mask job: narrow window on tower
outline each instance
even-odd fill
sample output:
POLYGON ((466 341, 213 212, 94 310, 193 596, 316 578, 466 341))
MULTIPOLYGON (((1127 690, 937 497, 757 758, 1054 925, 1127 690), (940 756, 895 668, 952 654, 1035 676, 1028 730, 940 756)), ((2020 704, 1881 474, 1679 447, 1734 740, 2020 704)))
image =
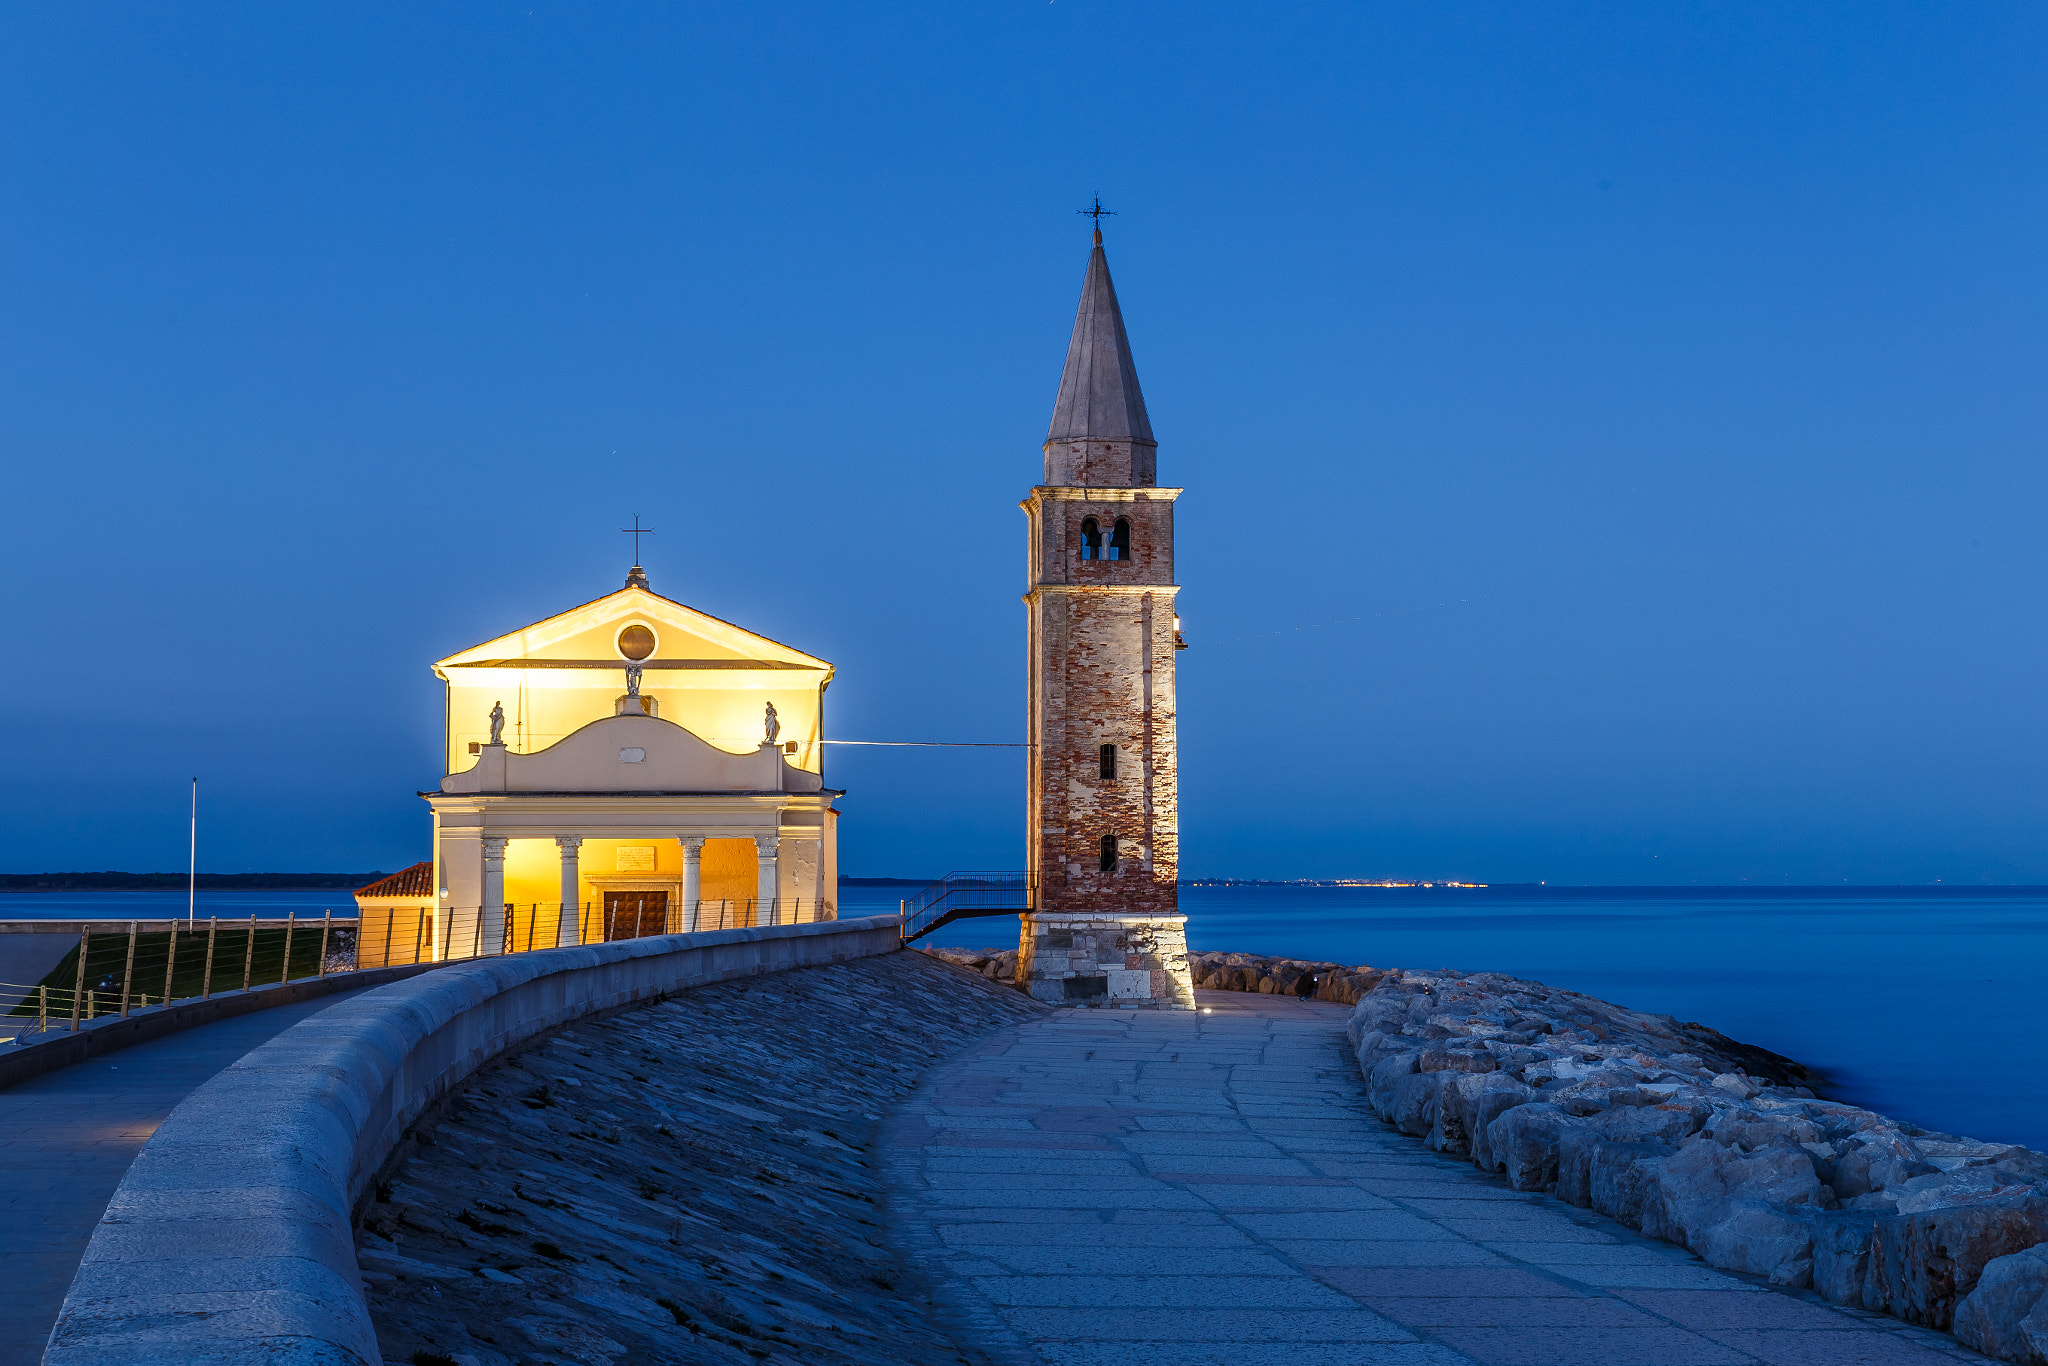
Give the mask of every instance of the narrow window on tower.
POLYGON ((1100 871, 1107 873, 1114 872, 1117 867, 1118 856, 1117 839, 1114 835, 1103 835, 1100 842, 1100 871))
POLYGON ((1084 519, 1081 529, 1081 559, 1086 560, 1094 560, 1102 557, 1103 547, 1100 525, 1094 517, 1084 519))
POLYGON ((1119 517, 1114 524, 1106 559, 1128 561, 1131 557, 1130 541, 1131 531, 1129 520, 1119 517))
POLYGON ((1117 746, 1113 744, 1104 744, 1099 747, 1099 777, 1103 780, 1114 780, 1117 776, 1117 746))

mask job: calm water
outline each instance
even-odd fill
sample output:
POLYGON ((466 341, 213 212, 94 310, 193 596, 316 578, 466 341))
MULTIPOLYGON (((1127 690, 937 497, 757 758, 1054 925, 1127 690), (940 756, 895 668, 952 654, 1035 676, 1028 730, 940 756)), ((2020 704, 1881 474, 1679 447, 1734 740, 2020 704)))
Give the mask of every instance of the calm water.
MULTIPOLYGON (((1930 1128, 2048 1148, 2048 990, 2048 889, 1583 889, 1185 888, 1190 946, 1394 967, 1505 971, 1646 1010, 1698 1021, 1822 1069, 1839 1097, 1930 1128)), ((163 918, 184 912, 181 892, 42 892, 0 896, 0 918, 163 918)), ((231 917, 352 911, 352 899, 334 891, 202 892, 198 914, 231 917)), ((958 922, 936 937, 945 944, 1014 946, 1013 919, 958 922)), ((892 912, 911 887, 845 887, 841 915, 892 912)))
MULTIPOLYGON (((186 915, 188 898, 184 890, 86 891, 0 893, 0 920, 45 919, 167 919, 186 915)), ((354 916, 356 903, 347 889, 238 891, 198 889, 196 896, 197 917, 246 918, 254 914, 266 919, 281 918, 295 911, 301 916, 318 917, 325 911, 354 916)))
MULTIPOLYGON (((1710 1026, 1815 1066, 1831 1079, 1834 1096, 1928 1128, 2048 1148, 2048 963, 2048 889, 1570 889, 1184 888, 1190 946, 1393 967, 1502 971, 1710 1026)), ((958 945, 1014 944, 1014 922, 989 920, 949 925, 938 940, 958 945)), ((898 889, 847 888, 842 915, 855 913, 854 896, 893 906, 898 889)))

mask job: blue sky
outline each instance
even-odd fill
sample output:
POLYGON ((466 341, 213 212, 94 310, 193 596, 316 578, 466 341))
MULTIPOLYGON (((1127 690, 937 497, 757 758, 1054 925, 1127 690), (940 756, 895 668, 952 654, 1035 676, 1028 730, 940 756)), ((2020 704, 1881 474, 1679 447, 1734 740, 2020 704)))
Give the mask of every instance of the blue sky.
MULTIPOLYGON (((1057 0, 969 5, 14 5, 0 15, 0 570, 9 651, 0 678, 0 868, 180 868, 187 778, 202 777, 207 869, 391 869, 424 855, 440 713, 430 660, 617 587, 633 515, 658 529, 644 557, 656 589, 837 662, 830 721, 842 739, 1022 738, 1024 517, 1087 250, 1079 207, 1101 192, 1112 264, 1180 518, 1183 870, 1237 876, 1425 875, 1562 882, 2048 882, 2044 696, 2044 79, 2048 14, 2034 7, 1939 5, 1202 5, 1057 0)), ((1022 863, 1022 767, 1013 750, 838 751, 845 871, 906 876, 1022 863)))

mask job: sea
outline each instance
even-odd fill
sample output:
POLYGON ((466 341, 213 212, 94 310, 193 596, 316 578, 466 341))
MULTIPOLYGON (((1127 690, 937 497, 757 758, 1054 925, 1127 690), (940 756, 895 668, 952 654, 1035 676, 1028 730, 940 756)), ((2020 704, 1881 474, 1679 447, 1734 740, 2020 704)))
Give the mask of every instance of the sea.
MULTIPOLYGON (((2048 965, 2048 888, 1656 888, 1235 886, 1182 887, 1190 947, 1396 968, 1503 972, 1707 1026, 1803 1062, 1828 1077, 1828 1095, 1931 1130, 2048 1150, 2048 965)), ((946 945, 1015 947, 1014 921, 970 920, 947 925, 935 938, 946 945)), ((857 914, 855 896, 874 891, 877 912, 916 889, 842 888, 842 916, 857 914)))
MULTIPOLYGON (((1777 888, 1385 887, 1270 884, 1183 887, 1190 947, 1415 970, 1499 971, 1706 1025, 1813 1066, 1828 1079, 1827 1094, 1927 1129, 2048 1149, 2048 980, 2048 887, 1777 888)), ((184 893, 65 891, 0 895, 0 919, 155 919, 184 914, 184 893)), ((352 912, 351 898, 331 890, 201 891, 197 915, 241 918, 352 912)), ((1015 947, 1014 919, 955 921, 932 938, 950 946, 1015 947)), ((916 884, 841 886, 841 916, 891 913, 916 884)))

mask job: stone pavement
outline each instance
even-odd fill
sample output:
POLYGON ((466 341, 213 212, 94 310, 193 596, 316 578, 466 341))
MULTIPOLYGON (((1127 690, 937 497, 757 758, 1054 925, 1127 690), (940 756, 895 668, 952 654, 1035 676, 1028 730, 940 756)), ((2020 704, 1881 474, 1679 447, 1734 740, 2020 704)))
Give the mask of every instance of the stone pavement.
POLYGON ((42 1360, 44 1346, 89 1239, 137 1152, 180 1099, 232 1062, 292 1024, 356 993, 343 992, 219 1021, 98 1057, 0 1090, 0 1366, 34 1366, 42 1360))
POLYGON ((1344 1006, 1203 990, 1202 1013, 1068 1010, 1003 1031, 933 1072, 893 1125, 889 1158, 895 1228, 935 1278, 956 1337, 1014 1362, 1065 1366, 1464 1366, 1951 1366, 1984 1360, 1945 1335, 1758 1285, 1548 1196, 1520 1193, 1391 1129, 1371 1114, 1343 1034, 1344 1006))

